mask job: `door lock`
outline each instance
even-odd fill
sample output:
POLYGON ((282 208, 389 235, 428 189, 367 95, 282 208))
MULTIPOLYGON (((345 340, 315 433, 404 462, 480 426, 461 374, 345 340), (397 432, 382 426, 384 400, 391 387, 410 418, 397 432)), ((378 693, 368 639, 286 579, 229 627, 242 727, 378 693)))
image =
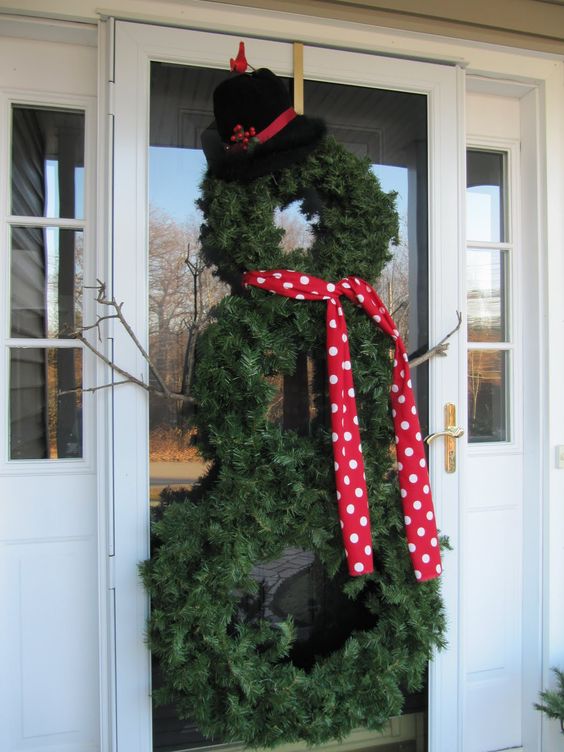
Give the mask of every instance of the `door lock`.
POLYGON ((429 445, 436 439, 442 436, 445 438, 445 471, 452 474, 456 469, 456 440, 464 435, 464 429, 456 425, 456 406, 452 403, 445 404, 445 429, 431 434, 425 438, 425 442, 429 445))

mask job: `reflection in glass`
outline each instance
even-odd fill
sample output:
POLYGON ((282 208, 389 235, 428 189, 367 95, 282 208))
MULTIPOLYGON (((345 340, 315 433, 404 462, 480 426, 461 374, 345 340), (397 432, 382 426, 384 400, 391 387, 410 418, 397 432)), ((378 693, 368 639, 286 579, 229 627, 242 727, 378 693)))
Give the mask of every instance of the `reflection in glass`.
POLYGON ((11 279, 11 337, 56 338, 66 338, 82 324, 83 236, 81 231, 51 227, 44 228, 12 227, 11 279))
POLYGON ((11 210, 13 215, 58 218, 84 218, 84 112, 14 106, 12 112, 12 191, 11 210))
POLYGON ((82 382, 82 350, 78 348, 13 348, 10 352, 10 459, 49 459, 78 458, 82 456, 82 401, 81 392, 61 393, 81 388, 82 382))
POLYGON ((509 440, 508 413, 507 407, 508 401, 507 387, 508 381, 508 361, 509 355, 507 351, 487 349, 470 349, 468 353, 468 411, 469 441, 474 443, 481 442, 500 442, 509 440))
POLYGON ((506 292, 507 286, 507 255, 505 251, 482 249, 469 249, 467 256, 467 294, 468 340, 475 342, 499 342, 507 340, 506 292))
POLYGON ((277 208, 275 211, 274 224, 284 230, 284 235, 282 241, 282 246, 285 252, 289 252, 295 249, 300 248, 307 249, 311 247, 314 241, 314 234, 311 225, 316 223, 318 219, 318 215, 314 216, 310 222, 302 212, 302 201, 296 200, 283 209, 277 208))
POLYGON ((507 240, 505 227, 506 207, 506 184, 505 154, 500 152, 469 150, 467 154, 467 186, 466 199, 467 213, 466 217, 467 231, 467 239, 471 241, 498 242, 503 242, 507 240))
MULTIPOLYGON (((203 218, 196 205, 206 164, 200 145, 200 135, 213 119, 212 94, 217 84, 225 79, 226 72, 161 63, 151 63, 151 83, 149 170, 150 219, 149 224, 149 295, 150 349, 152 358, 175 390, 187 388, 192 374, 195 340, 210 320, 212 308, 227 291, 200 261, 198 235, 203 218)), ((304 83, 307 114, 325 119, 330 133, 358 156, 368 157, 385 191, 396 191, 401 230, 399 246, 392 248, 393 258, 378 283, 378 289, 392 313, 410 351, 428 348, 428 239, 427 98, 421 95, 312 82, 304 83)), ((334 589, 311 552, 287 549, 278 561, 257 564, 252 574, 261 584, 262 601, 249 600, 241 605, 241 619, 252 619, 254 614, 276 621, 293 615, 302 638, 292 659, 306 667, 317 649, 330 651, 341 644, 355 626, 362 629, 367 617, 350 599, 336 603, 334 589)), ((152 517, 156 520, 173 497, 164 488, 192 487, 207 469, 192 442, 182 410, 161 400, 150 401, 150 473, 152 517)), ((300 354, 294 375, 272 377, 278 394, 269 407, 270 420, 299 433, 307 430, 317 395, 326 391, 326 376, 307 353, 300 354)), ((173 707, 161 706, 153 708, 153 750, 188 749, 211 745, 191 722, 179 719, 173 707)), ((297 200, 283 210, 276 210, 275 222, 286 231, 282 241, 285 248, 310 247, 317 217, 305 218, 297 200)), ((428 380, 426 364, 414 373, 423 432, 428 430, 428 380)), ((411 696, 405 702, 410 711, 425 713, 426 695, 411 696)), ((153 659, 153 687, 159 686, 159 662, 153 659)))

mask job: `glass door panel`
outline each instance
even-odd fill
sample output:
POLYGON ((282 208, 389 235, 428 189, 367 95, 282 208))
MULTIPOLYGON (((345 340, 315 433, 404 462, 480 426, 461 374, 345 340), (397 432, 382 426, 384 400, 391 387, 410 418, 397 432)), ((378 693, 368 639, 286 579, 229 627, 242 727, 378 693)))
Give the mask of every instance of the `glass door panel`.
MULTIPOLYGON (((216 280, 200 259, 198 233, 203 218, 198 208, 199 186, 207 166, 200 144, 200 135, 213 118, 212 96, 215 86, 226 77, 225 71, 155 62, 151 63, 149 174, 149 340, 151 357, 175 391, 187 389, 192 375, 195 340, 210 321, 213 307, 229 290, 216 280)), ((359 156, 368 158, 385 191, 396 191, 400 225, 400 241, 377 286, 399 328, 410 353, 428 347, 428 298, 427 97, 423 95, 308 81, 305 85, 305 107, 307 114, 325 119, 329 132, 359 156)), ((333 594, 311 553, 289 548, 279 560, 256 567, 254 574, 263 584, 264 598, 260 606, 263 618, 285 619, 284 602, 290 601, 301 612, 301 625, 294 660, 306 666, 315 653, 342 644, 353 625, 361 628, 362 614, 353 613, 346 602, 336 608, 333 594), (322 630, 313 614, 324 613, 322 630), (329 617, 339 612, 339 624, 329 617)), ((197 450, 186 410, 153 398, 150 403, 150 507, 153 520, 158 518, 179 489, 191 487, 207 469, 197 450)), ((306 357, 294 376, 280 379, 279 398, 271 405, 270 418, 295 431, 311 417, 314 399, 308 374, 310 366, 306 357)), ((196 748, 211 745, 189 721, 178 719, 172 707, 153 708, 153 748, 161 752, 196 748)), ((412 714, 401 732, 402 750, 425 750, 427 693, 406 698, 406 712, 412 714)), ((286 230, 284 241, 289 248, 309 246, 311 231, 296 202, 275 215, 277 223, 286 230)), ((423 431, 428 429, 428 373, 425 365, 413 373, 423 431)), ((401 739, 360 732, 350 742, 353 748, 368 748, 397 742, 401 739)), ((159 666, 153 661, 153 688, 159 684, 159 666)))

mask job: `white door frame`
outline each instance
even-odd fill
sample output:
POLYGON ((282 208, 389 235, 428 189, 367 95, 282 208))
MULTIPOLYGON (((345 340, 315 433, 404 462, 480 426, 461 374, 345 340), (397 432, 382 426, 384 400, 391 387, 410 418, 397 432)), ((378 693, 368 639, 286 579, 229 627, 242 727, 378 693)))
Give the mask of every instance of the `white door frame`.
MULTIPOLYGON (((126 303, 127 316, 143 342, 147 338, 145 261, 147 204, 148 101, 149 65, 152 59, 222 68, 237 47, 240 38, 117 22, 116 27, 116 79, 113 88, 114 115, 115 220, 113 242, 114 294, 126 303)), ((431 342, 440 339, 451 326, 462 303, 456 249, 462 248, 460 231, 463 137, 462 123, 463 73, 450 66, 307 48, 304 55, 305 77, 423 93, 429 98, 429 144, 431 269, 430 294, 433 304, 430 316, 431 342)), ((137 563, 148 556, 148 461, 146 399, 134 386, 121 386, 115 396, 114 409, 116 556, 116 639, 118 742, 123 749, 149 752, 150 740, 149 655, 144 642, 148 600, 137 576, 137 563)), ((432 665, 431 692, 431 736, 433 749, 447 749, 442 739, 455 739, 458 714, 456 707, 456 632, 451 629, 450 648, 432 665)), ((464 396, 459 393, 457 342, 451 342, 451 357, 432 362, 431 427, 442 428, 443 404, 452 400, 464 415, 464 396)), ((458 496, 459 475, 446 475, 435 462, 432 475, 439 525, 457 545, 457 505, 445 502, 458 496)), ((292 75, 292 45, 255 40, 249 42, 255 60, 263 61, 279 75, 292 75)), ((116 329, 113 342, 122 366, 133 373, 145 373, 146 365, 127 339, 116 329)), ((457 576, 456 555, 446 557, 443 585, 446 601, 456 603, 457 576)))

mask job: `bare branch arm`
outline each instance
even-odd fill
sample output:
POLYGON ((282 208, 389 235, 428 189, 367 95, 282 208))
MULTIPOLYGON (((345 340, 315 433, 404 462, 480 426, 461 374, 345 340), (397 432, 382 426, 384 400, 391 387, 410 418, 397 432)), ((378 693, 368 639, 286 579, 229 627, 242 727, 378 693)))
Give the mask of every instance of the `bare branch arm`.
POLYGON ((457 324, 438 344, 431 348, 424 354, 409 361, 410 370, 418 366, 436 356, 446 356, 449 345, 448 340, 460 329, 462 322, 462 314, 457 310, 457 324))

